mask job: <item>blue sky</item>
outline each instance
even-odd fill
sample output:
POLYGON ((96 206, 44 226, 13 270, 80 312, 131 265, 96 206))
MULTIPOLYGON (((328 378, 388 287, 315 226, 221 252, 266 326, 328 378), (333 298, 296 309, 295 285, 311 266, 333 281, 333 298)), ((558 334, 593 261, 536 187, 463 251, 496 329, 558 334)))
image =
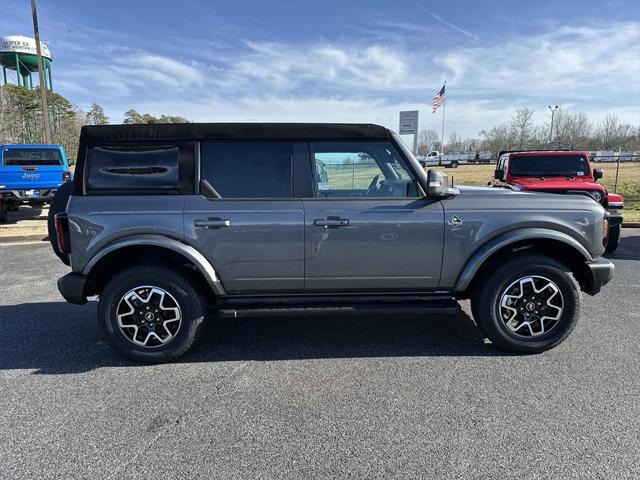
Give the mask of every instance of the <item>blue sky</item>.
MULTIPOLYGON (((194 121, 320 121, 375 122, 396 129, 400 109, 420 109, 420 127, 440 131, 440 114, 431 114, 431 99, 447 79, 447 138, 451 132, 476 138, 479 131, 507 120, 517 106, 526 105, 534 110, 537 123, 548 122, 547 104, 561 104, 564 111, 581 110, 597 121, 612 112, 627 123, 640 124, 640 1, 627 1, 417 1, 242 1, 144 1, 138 0, 80 1, 38 0, 42 38, 49 46, 53 56, 54 88, 85 110, 93 101, 102 104, 113 121, 120 121, 128 107, 154 114, 178 114, 194 121)), ((32 34, 29 0, 3 0, 0 34, 32 34)))

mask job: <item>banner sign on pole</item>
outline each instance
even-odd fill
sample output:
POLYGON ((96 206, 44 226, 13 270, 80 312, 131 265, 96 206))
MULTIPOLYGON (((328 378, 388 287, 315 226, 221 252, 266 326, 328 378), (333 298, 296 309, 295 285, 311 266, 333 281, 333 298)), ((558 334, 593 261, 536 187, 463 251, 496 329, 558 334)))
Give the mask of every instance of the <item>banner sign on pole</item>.
POLYGON ((399 128, 399 135, 412 135, 417 133, 418 125, 418 113, 417 109, 416 111, 400 111, 399 128))

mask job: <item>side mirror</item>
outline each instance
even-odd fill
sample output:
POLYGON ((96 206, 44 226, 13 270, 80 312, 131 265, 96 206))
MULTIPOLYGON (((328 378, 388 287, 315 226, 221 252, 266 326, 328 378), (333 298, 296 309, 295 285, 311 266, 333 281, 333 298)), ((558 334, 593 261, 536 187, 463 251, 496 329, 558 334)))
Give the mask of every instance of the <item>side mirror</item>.
POLYGON ((448 175, 438 171, 434 170, 428 170, 427 175, 427 190, 426 192, 428 196, 437 197, 447 196, 449 186, 448 175))
POLYGON ((504 170, 502 169, 496 169, 494 173, 494 178, 498 180, 504 180, 504 170))
POLYGON ((597 180, 603 178, 603 170, 601 169, 594 169, 593 172, 593 176, 595 180, 597 180))

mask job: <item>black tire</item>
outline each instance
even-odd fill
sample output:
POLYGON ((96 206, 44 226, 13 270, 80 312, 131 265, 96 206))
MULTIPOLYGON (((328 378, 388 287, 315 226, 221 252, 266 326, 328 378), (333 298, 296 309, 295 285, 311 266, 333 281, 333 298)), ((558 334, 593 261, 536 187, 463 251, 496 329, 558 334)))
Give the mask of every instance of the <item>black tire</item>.
POLYGON ((620 240, 621 226, 617 225, 609 230, 607 242, 605 249, 606 253, 611 253, 616 250, 619 244, 620 240))
MULTIPOLYGON (((136 362, 149 363, 161 363, 176 360, 187 352, 197 339, 207 311, 205 299, 203 294, 188 274, 161 266, 151 265, 141 265, 125 270, 111 279, 102 291, 98 305, 98 328, 104 333, 109 344, 118 352, 127 358, 136 362), (173 334, 173 338, 162 344, 143 346, 135 343, 130 337, 133 332, 132 328, 121 329, 118 324, 117 313, 120 302, 127 293, 141 286, 147 286, 160 288, 170 295, 171 307, 174 299, 181 314, 181 319, 177 329, 173 334)), ((139 326, 141 335, 135 338, 142 339, 149 331, 146 326, 139 326)))
POLYGON ((68 181, 58 188, 50 204, 47 220, 48 237, 51 245, 54 252, 65 264, 70 265, 70 263, 68 255, 58 249, 58 245, 54 217, 58 213, 65 212, 74 182, 68 181))
POLYGON ((8 221, 8 208, 6 202, 2 201, 0 201, 0 224, 7 223, 8 221))
MULTIPOLYGON (((568 336, 575 327, 578 319, 581 294, 579 286, 569 269, 561 263, 551 258, 534 254, 524 254, 514 258, 491 272, 486 274, 479 287, 473 294, 471 300, 473 316, 482 333, 498 348, 512 352, 523 353, 539 353, 557 346, 568 336), (547 332, 536 336, 529 336, 526 328, 521 329, 522 334, 516 334, 509 329, 500 316, 500 301, 505 290, 520 279, 533 276, 550 280, 559 290, 563 304, 559 319, 554 323, 546 323, 547 332)), ((515 286, 515 292, 524 293, 518 289, 531 288, 520 285, 515 286)), ((533 328, 540 330, 540 323, 532 320, 533 328)), ((531 318, 539 312, 531 310, 531 318)), ((516 316, 529 314, 516 312, 516 316)), ((551 307, 551 312, 556 312, 555 307, 551 307)), ((546 295, 545 290, 539 295, 546 295)))
POLYGON ((457 168, 459 166, 459 162, 455 161, 453 161, 452 163, 451 161, 450 168, 457 168))

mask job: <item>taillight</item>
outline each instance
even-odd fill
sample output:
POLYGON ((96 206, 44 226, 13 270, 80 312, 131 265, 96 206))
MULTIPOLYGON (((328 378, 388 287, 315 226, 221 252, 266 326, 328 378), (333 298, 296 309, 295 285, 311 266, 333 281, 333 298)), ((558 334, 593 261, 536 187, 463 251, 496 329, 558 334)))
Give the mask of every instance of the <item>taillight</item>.
POLYGON ((58 250, 64 253, 69 254, 71 250, 69 234, 69 228, 68 217, 66 213, 59 213, 54 216, 56 234, 58 246, 58 250))
POLYGON ((70 181, 71 179, 71 173, 69 172, 63 172, 62 177, 64 182, 70 181))

